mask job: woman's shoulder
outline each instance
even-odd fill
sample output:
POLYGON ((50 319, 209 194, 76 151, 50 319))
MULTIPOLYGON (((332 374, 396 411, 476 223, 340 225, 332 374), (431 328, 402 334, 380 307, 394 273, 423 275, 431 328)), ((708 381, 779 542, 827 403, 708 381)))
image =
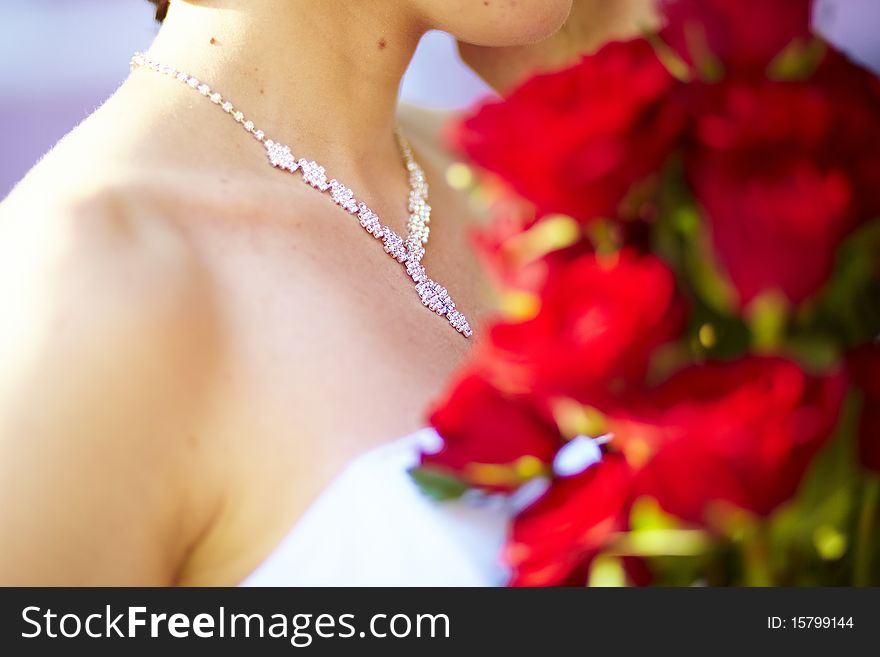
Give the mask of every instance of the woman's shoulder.
POLYGON ((42 281, 39 268, 63 268, 84 277, 89 271, 98 274, 92 282, 98 288, 111 287, 123 280, 128 287, 145 286, 137 292, 147 301, 151 296, 185 294, 197 281, 197 256, 190 243, 180 207, 186 180, 177 170, 174 160, 154 158, 147 134, 138 134, 132 122, 117 120, 114 107, 103 107, 63 138, 33 167, 0 205, 0 251, 7 252, 2 260, 9 263, 11 252, 28 254, 12 260, 33 270, 22 282, 42 281))
POLYGON ((175 306, 168 301, 190 295, 198 282, 198 260, 182 222, 168 208, 167 195, 158 184, 148 183, 88 163, 70 172, 50 155, 24 179, 0 206, 0 265, 4 270, 16 269, 15 275, 8 271, 2 278, 30 288, 33 295, 59 298, 82 292, 81 304, 87 308, 107 301, 124 288, 128 298, 140 298, 140 308, 148 308, 152 299, 168 310, 175 306), (81 282, 87 289, 77 287, 81 282))
POLYGON ((47 158, 0 207, 0 337, 0 453, 3 461, 19 463, 19 471, 3 478, 3 494, 27 496, 31 512, 45 519, 38 528, 13 513, 3 514, 3 523, 20 539, 13 545, 3 542, 15 571, 0 571, 2 581, 93 583, 121 582, 168 583, 187 543, 204 530, 214 495, 186 475, 187 465, 204 456, 190 438, 199 432, 199 399, 211 382, 210 364, 218 350, 200 262, 179 221, 162 210, 162 197, 91 163, 61 179, 60 163, 47 158), (106 537, 106 544, 92 541, 79 527, 92 527, 106 537), (67 542, 64 559, 48 547, 59 540, 67 542), (144 531, 164 538, 153 543, 141 541, 144 531), (112 549, 124 551, 132 560, 113 558, 112 549), (103 185, 93 180, 95 175, 106 175, 103 185))
POLYGON ((118 395, 136 394, 150 384, 161 385, 176 376, 174 367, 156 367, 160 361, 192 364, 195 373, 207 360, 208 336, 214 329, 209 281, 197 249, 178 213, 169 210, 169 199, 159 183, 139 181, 129 173, 102 163, 100 158, 83 157, 77 169, 69 165, 80 153, 62 146, 45 158, 0 205, 0 307, 6 319, 0 327, 0 351, 9 355, 2 382, 14 389, 27 378, 78 381, 85 395, 90 385, 107 389, 90 391, 110 399, 118 395), (113 379, 124 372, 131 374, 114 385, 113 379))
MULTIPOLYGON (((158 171, 154 178, 107 153, 99 142, 84 140, 75 131, 47 155, 0 205, 0 308, 5 318, 0 325, 0 349, 5 363, 0 381, 0 393, 14 394, 25 385, 45 386, 39 400, 84 407, 101 398, 101 407, 124 404, 142 394, 142 399, 173 383, 182 370, 197 378, 211 360, 214 309, 207 273, 180 213, 176 212, 158 171)), ((180 411, 199 388, 192 380, 191 393, 184 389, 174 402, 180 411)), ((148 415, 158 409, 130 409, 148 415)))

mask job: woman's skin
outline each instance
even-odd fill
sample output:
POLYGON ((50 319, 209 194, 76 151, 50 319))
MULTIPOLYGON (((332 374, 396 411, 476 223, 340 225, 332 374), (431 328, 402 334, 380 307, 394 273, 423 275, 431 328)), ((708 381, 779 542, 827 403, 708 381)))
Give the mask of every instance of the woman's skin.
MULTIPOLYGON (((168 77, 137 70, 108 102, 62 141, 0 205, 0 359, 0 569, 0 583, 10 585, 227 585, 237 583, 261 562, 342 467, 359 453, 423 426, 425 406, 466 354, 470 343, 421 305, 406 274, 350 216, 294 177, 268 166, 263 147, 203 97, 168 77)), ((397 86, 422 33, 434 27, 480 47, 514 47, 552 34, 567 16, 570 0, 347 0, 346 11, 324 0, 177 0, 148 56, 199 77, 232 100, 272 138, 319 162, 360 196, 397 232, 405 231, 407 183, 394 138, 397 86)), ((399 120, 431 182, 432 238, 424 261, 431 276, 443 283, 475 325, 488 306, 486 290, 466 237, 473 218, 466 200, 442 184, 448 157, 436 147, 435 120, 421 113, 404 112, 399 120)))
POLYGON ((503 91, 509 89, 530 75, 550 70, 555 70, 573 63, 585 53, 593 51, 609 40, 632 38, 657 25, 658 20, 656 0, 574 0, 572 11, 560 30, 550 37, 535 44, 518 45, 490 48, 463 42, 458 45, 463 59, 496 89, 503 91))

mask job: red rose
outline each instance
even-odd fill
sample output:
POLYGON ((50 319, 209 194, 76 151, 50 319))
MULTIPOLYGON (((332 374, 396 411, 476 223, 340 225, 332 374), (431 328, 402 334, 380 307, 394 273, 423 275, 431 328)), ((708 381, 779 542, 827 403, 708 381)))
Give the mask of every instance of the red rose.
POLYGON ((818 378, 807 375, 795 364, 780 358, 747 357, 739 361, 692 366, 653 389, 627 399, 609 413, 610 430, 614 435, 614 445, 623 451, 634 465, 643 467, 639 479, 638 489, 657 498, 664 510, 690 522, 707 522, 707 509, 716 501, 723 501, 765 517, 794 494, 808 466, 830 436, 838 418, 847 385, 841 373, 818 378))
POLYGON ((828 138, 823 144, 821 154, 822 160, 836 163, 850 172, 855 191, 853 211, 860 221, 880 217, 880 159, 877 155, 880 133, 880 79, 872 72, 854 63, 843 54, 830 47, 811 82, 821 88, 827 103, 831 106, 831 123, 828 138))
POLYGON ((852 380, 862 393, 862 405, 859 423, 858 453, 861 464, 868 469, 880 474, 880 342, 860 346, 851 353, 848 359, 848 367, 852 380))
POLYGON ((585 570, 591 560, 605 545, 611 535, 625 527, 634 474, 623 458, 615 454, 609 454, 577 476, 557 479, 546 493, 518 516, 513 524, 510 541, 504 551, 505 558, 512 568, 511 586, 549 586, 571 583, 574 575, 580 576, 582 585, 586 583, 585 570))
POLYGON ((541 474, 540 466, 551 462, 561 443, 558 428, 531 406, 528 399, 504 394, 477 373, 467 371, 456 380, 444 399, 438 403, 429 420, 443 439, 443 447, 438 453, 422 455, 422 465, 438 471, 446 472, 473 486, 495 491, 507 491, 515 489, 527 479, 541 474))
POLYGON ((684 127, 684 113, 671 94, 677 84, 645 40, 611 43, 570 69, 530 79, 502 102, 487 104, 461 125, 458 141, 475 163, 500 176, 516 191, 537 206, 540 213, 565 213, 585 221, 601 216, 616 216, 618 206, 632 185, 659 170, 684 127))
POLYGON ((702 87, 692 143, 686 150, 685 167, 694 195, 708 217, 715 253, 745 305, 764 290, 779 289, 794 304, 813 296, 826 281, 833 269, 837 247, 859 222, 871 217, 867 213, 880 208, 880 180, 872 143, 880 143, 880 124, 866 117, 865 87, 848 92, 831 90, 815 84, 761 81, 702 87))
POLYGON ((715 255, 737 291, 740 303, 746 305, 765 290, 780 290, 791 303, 797 304, 813 296, 827 280, 833 270, 837 248, 856 223, 849 211, 853 198, 851 182, 842 171, 821 171, 809 160, 795 161, 782 157, 764 163, 764 167, 771 166, 773 170, 758 170, 747 163, 710 157, 694 159, 690 175, 695 195, 708 218, 715 255))
POLYGON ((780 82, 758 79, 745 81, 733 81, 715 85, 694 84, 688 91, 695 114, 692 132, 696 148, 715 152, 755 156, 753 164, 760 167, 764 157, 776 155, 781 151, 787 154, 802 155, 822 152, 825 147, 834 148, 830 140, 834 127, 834 103, 821 86, 802 82, 780 82))
POLYGON ((763 73, 769 63, 795 39, 810 38, 811 0, 662 0, 662 12, 665 18, 665 25, 660 35, 686 62, 700 66, 711 56, 730 72, 763 73))
POLYGON ((682 323, 682 309, 677 299, 673 274, 663 262, 653 256, 641 255, 627 249, 609 257, 585 255, 554 270, 541 294, 541 308, 534 318, 523 322, 494 325, 490 335, 491 362, 504 371, 500 375, 516 387, 546 396, 557 395, 583 399, 594 396, 597 389, 613 385, 617 379, 632 381, 641 378, 654 347, 676 336, 682 323))

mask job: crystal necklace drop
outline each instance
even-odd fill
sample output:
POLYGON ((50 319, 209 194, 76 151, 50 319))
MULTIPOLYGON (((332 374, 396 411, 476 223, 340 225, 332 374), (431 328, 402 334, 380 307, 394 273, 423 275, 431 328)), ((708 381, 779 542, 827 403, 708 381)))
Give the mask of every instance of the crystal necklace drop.
POLYGON ((335 179, 327 179, 325 168, 315 162, 295 157, 288 146, 271 140, 227 100, 208 85, 185 73, 152 60, 137 52, 131 60, 131 69, 145 68, 178 80, 211 101, 229 115, 258 141, 264 145, 271 165, 292 174, 300 173, 303 181, 318 191, 329 194, 333 201, 350 214, 357 216, 362 227, 376 239, 382 240, 385 252, 405 267, 423 304, 437 314, 445 317, 454 329, 467 338, 474 334, 465 316, 457 309, 447 290, 441 285, 428 277, 422 262, 428 240, 431 209, 427 202, 428 188, 424 172, 415 160, 411 148, 398 133, 398 141, 409 176, 409 192, 408 209, 410 213, 406 240, 381 222, 379 217, 363 202, 356 199, 352 190, 335 179))

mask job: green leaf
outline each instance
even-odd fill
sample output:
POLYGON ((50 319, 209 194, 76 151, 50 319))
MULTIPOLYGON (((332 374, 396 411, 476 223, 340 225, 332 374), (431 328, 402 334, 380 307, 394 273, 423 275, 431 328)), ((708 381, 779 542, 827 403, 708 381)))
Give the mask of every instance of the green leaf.
POLYGON ((408 472, 411 477, 426 495, 437 501, 453 500, 461 497, 469 488, 467 484, 450 474, 442 472, 432 468, 422 467, 413 467, 408 472))
POLYGON ((797 334, 820 334, 844 347, 870 341, 880 333, 880 234, 880 217, 866 224, 850 236, 838 249, 835 270, 816 300, 801 309, 795 319, 797 334))
POLYGON ((795 39, 773 59, 767 69, 768 77, 773 80, 782 81, 792 81, 805 80, 813 74, 823 58, 827 49, 824 41, 816 37, 807 40, 795 39))
POLYGON ((849 396, 834 435, 812 463, 795 496, 771 517, 768 529, 775 570, 780 573, 779 583, 785 585, 845 585, 850 583, 854 537, 854 522, 861 482, 856 462, 854 439, 859 415, 856 400, 849 396), (825 542, 830 534, 837 544, 830 546, 825 542), (837 553, 829 553, 829 547, 834 547, 837 553))
POLYGON ((841 355, 837 340, 829 336, 815 333, 811 334, 796 334, 787 341, 784 352, 793 357, 809 371, 818 372, 828 371, 838 363, 841 355))
POLYGON ((688 22, 685 26, 684 32, 686 45, 692 60, 695 64, 700 79, 711 83, 718 82, 723 78, 725 73, 723 65, 716 55, 711 50, 705 28, 701 23, 688 22))
POLYGON ((712 252, 708 237, 703 233, 690 244, 690 248, 684 253, 684 262, 687 269, 687 273, 695 290, 708 306, 720 314, 729 316, 735 313, 737 295, 732 285, 723 273, 712 252))
POLYGON ((715 313, 724 316, 736 315, 737 295, 735 290, 715 258, 705 221, 684 179, 680 162, 674 160, 666 169, 660 185, 659 216, 653 235, 653 250, 676 269, 681 286, 690 290, 715 313))
POLYGON ((784 295, 775 290, 767 290, 752 300, 745 310, 746 319, 752 334, 753 346, 756 351, 763 353, 772 353, 778 350, 785 336, 790 306, 784 295))
POLYGON ((649 33, 644 36, 653 47, 660 61, 672 76, 682 82, 690 82, 693 77, 691 70, 685 61, 664 41, 655 33, 649 33))

